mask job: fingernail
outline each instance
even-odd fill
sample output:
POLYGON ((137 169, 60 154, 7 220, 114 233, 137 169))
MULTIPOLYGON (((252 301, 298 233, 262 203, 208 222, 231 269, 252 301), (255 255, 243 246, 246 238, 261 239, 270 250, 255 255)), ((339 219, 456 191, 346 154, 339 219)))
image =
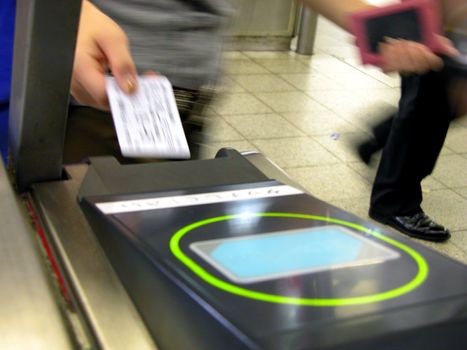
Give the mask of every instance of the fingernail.
POLYGON ((131 75, 128 75, 125 80, 126 82, 127 91, 130 95, 131 94, 136 90, 137 86, 137 81, 135 77, 131 75))
POLYGON ((450 49, 450 53, 452 56, 456 56, 460 55, 460 51, 456 48, 455 47, 451 47, 450 49))

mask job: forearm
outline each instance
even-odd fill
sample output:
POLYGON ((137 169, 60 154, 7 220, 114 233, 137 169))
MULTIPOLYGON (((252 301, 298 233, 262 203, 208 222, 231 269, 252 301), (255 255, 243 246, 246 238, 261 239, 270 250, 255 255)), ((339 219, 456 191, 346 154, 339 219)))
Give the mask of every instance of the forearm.
POLYGON ((361 0, 299 0, 305 5, 332 21, 344 29, 348 31, 350 30, 350 23, 349 16, 351 13, 366 9, 376 7, 361 0))

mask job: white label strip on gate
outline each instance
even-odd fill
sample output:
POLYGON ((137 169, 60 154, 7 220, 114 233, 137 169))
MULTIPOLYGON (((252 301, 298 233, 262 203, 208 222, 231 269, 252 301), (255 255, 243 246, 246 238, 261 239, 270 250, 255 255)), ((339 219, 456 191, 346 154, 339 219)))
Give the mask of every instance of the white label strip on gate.
POLYGON ((101 212, 105 214, 113 214, 140 211, 160 209, 191 206, 215 203, 228 202, 244 200, 302 194, 303 191, 287 185, 271 186, 238 190, 200 193, 187 195, 149 198, 132 200, 109 202, 96 203, 96 205, 101 212))

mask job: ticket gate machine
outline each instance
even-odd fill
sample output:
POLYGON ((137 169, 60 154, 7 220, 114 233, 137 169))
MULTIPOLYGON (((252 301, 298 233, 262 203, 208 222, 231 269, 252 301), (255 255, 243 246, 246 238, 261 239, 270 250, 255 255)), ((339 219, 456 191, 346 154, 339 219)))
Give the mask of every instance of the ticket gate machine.
POLYGON ((163 349, 415 349, 462 348, 467 334, 467 271, 466 267, 385 229, 354 216, 317 199, 298 188, 269 178, 235 150, 222 150, 219 157, 211 160, 153 164, 140 173, 141 165, 121 166, 113 159, 93 159, 80 193, 81 205, 98 238, 151 333, 163 349), (141 174, 135 189, 128 182, 137 171, 141 174))
MULTIPOLYGON (((33 2, 19 0, 18 11, 20 46, 16 49, 11 118, 12 168, 17 187, 24 195, 34 222, 59 271, 68 297, 64 298, 44 287, 40 293, 48 293, 47 304, 54 313, 54 325, 63 348, 102 349, 278 349, 462 349, 467 337, 467 267, 386 229, 338 209, 307 194, 265 158, 257 154, 241 155, 234 151, 225 150, 212 160, 130 165, 121 165, 109 158, 92 159, 90 164, 63 166, 60 153, 66 107, 64 89, 69 83, 72 49, 68 39, 75 33, 80 0, 57 4, 51 0, 43 0, 40 7, 33 2), (60 31, 51 32, 50 11, 55 11, 57 21, 64 21, 60 31), (50 69, 59 49, 64 51, 58 70, 50 69)), ((0 337, 0 342, 8 341, 18 323, 24 326, 24 337, 15 337, 17 348, 37 342, 27 334, 45 334, 41 329, 50 317, 44 313, 44 323, 12 322, 2 319, 7 337, 0 337)), ((1 275, 18 290, 17 296, 39 304, 45 298, 10 274, 24 266, 8 263, 10 273, 1 275)), ((16 260, 29 255, 14 245, 7 258, 16 260)), ((2 298, 3 310, 19 303, 18 298, 2 298)), ((35 274, 42 283, 51 276, 39 270, 35 274)), ((32 244, 21 246, 37 256, 32 244)), ((9 185, 2 173, 1 185, 9 185)), ((17 234, 28 235, 26 228, 17 234)), ((40 344, 45 350, 50 343, 40 344)))

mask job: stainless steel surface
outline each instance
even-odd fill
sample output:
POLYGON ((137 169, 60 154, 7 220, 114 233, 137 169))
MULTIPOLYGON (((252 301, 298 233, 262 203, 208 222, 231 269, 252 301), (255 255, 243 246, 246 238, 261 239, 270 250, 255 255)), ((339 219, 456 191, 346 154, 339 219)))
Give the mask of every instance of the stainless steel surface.
POLYGON ((316 33, 317 23, 318 19, 318 15, 312 11, 308 8, 302 5, 300 13, 300 17, 298 33, 297 39, 296 52, 300 54, 307 55, 313 54, 313 51, 316 33))
POLYGON ((15 34, 15 41, 10 104, 10 127, 9 131, 10 147, 14 160, 16 182, 21 191, 34 182, 59 179, 62 173, 62 158, 69 93, 75 42, 81 5, 81 0, 18 0, 15 34))
POLYGON ((72 176, 70 180, 36 184, 32 186, 32 194, 47 230, 51 238, 69 282, 75 292, 78 303, 101 349, 124 350, 133 349, 144 350, 157 348, 147 330, 135 308, 107 259, 95 236, 81 211, 77 202, 77 192, 87 169, 87 165, 75 165, 67 167, 67 171, 72 176))
POLYGON ((35 233, 18 200, 13 192, 2 162, 0 162, 0 262, 1 269, 0 276, 0 349, 4 350, 9 349, 42 349, 47 350, 56 349, 61 350, 72 349, 72 344, 59 308, 56 297, 56 292, 50 284, 50 278, 44 268, 44 260, 39 250, 39 244, 35 239, 35 233))
POLYGON ((267 158, 262 154, 255 151, 249 151, 247 152, 243 152, 241 153, 246 159, 267 176, 284 184, 286 184, 302 190, 305 192, 307 192, 302 186, 290 178, 288 174, 276 164, 267 158))

